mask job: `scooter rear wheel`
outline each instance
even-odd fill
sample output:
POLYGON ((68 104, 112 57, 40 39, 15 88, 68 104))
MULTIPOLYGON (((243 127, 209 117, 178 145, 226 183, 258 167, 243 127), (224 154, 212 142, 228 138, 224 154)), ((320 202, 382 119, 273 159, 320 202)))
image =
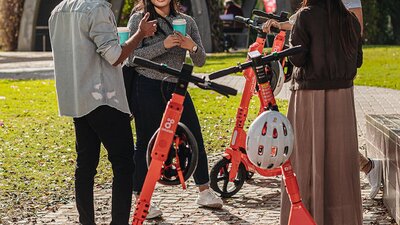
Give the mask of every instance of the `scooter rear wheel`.
POLYGON ((222 158, 215 164, 210 173, 210 187, 216 192, 220 194, 223 198, 231 197, 239 191, 243 185, 246 179, 246 170, 243 164, 240 163, 235 180, 232 182, 229 181, 229 173, 231 169, 231 160, 226 158, 222 158))
MULTIPOLYGON (((165 161, 161 171, 161 177, 158 182, 165 185, 177 185, 181 184, 178 176, 177 165, 178 159, 176 156, 176 151, 178 151, 179 162, 183 175, 185 181, 191 177, 195 170, 197 166, 198 160, 198 147, 197 142, 194 136, 187 126, 182 123, 178 123, 178 125, 169 153, 167 160, 165 161), (179 145, 176 147, 175 143, 178 138, 179 140, 179 145)), ((147 164, 149 168, 151 161, 151 155, 156 138, 160 130, 157 130, 152 137, 149 142, 147 150, 147 164)))

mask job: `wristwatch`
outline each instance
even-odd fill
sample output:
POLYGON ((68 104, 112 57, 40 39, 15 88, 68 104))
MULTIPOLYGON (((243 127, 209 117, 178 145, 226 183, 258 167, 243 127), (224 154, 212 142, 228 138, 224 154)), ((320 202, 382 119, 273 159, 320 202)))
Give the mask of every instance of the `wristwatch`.
POLYGON ((196 53, 198 49, 198 46, 196 45, 195 44, 192 48, 191 52, 194 53, 196 53))

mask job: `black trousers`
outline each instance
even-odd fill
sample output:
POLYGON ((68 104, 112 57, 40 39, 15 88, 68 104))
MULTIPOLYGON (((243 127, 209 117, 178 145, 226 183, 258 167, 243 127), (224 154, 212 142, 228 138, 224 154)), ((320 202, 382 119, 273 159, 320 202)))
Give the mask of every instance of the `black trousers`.
POLYGON ((134 169, 133 157, 134 151, 134 147, 129 115, 109 106, 100 106, 85 116, 78 118, 74 118, 75 131, 76 135, 76 146, 77 158, 75 174, 75 191, 77 208, 79 213, 79 220, 81 224, 95 224, 93 194, 94 179, 99 161, 100 153, 100 147, 102 142, 108 153, 108 158, 112 165, 113 174, 112 195, 112 220, 111 224, 120 225, 128 225, 132 199, 132 177, 134 169))
MULTIPOLYGON (((134 88, 135 92, 129 100, 135 109, 135 121, 137 142, 136 142, 134 160, 135 164, 134 181, 134 186, 133 190, 137 193, 141 191, 147 172, 146 154, 148 144, 155 131, 159 128, 166 105, 167 101, 171 99, 175 87, 175 83, 164 82, 147 78, 141 75, 136 77, 136 87, 134 88)), ((180 121, 186 125, 191 131, 196 139, 199 150, 199 159, 197 167, 193 175, 196 185, 203 185, 209 183, 208 163, 203 141, 200 124, 190 95, 187 92, 184 104, 184 110, 180 121)))

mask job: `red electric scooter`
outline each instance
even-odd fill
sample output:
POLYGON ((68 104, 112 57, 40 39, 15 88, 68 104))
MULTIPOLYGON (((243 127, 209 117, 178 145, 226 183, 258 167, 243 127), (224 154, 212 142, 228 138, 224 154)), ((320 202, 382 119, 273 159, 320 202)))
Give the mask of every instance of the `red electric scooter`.
MULTIPOLYGON (((246 140, 246 133, 244 129, 245 122, 248 115, 248 111, 251 99, 256 92, 260 101, 259 115, 270 107, 276 107, 275 100, 263 98, 263 90, 256 86, 257 82, 256 74, 252 68, 243 70, 243 75, 246 79, 242 97, 236 116, 236 123, 233 132, 230 145, 225 151, 226 156, 217 162, 212 169, 210 175, 210 187, 223 197, 231 197, 239 191, 246 180, 252 177, 255 172, 263 176, 272 176, 281 175, 280 168, 268 170, 263 170, 258 168, 250 162, 245 152, 246 140), (229 176, 221 175, 221 168, 226 168, 229 164, 229 176)), ((267 14, 258 10, 254 10, 252 14, 256 15, 253 19, 236 16, 235 20, 244 24, 257 32, 257 40, 249 47, 248 52, 252 52, 257 51, 262 54, 266 42, 267 34, 262 31, 261 25, 268 19, 274 19, 280 22, 288 21, 288 13, 282 12, 280 16, 272 14, 267 14)), ((289 80, 291 72, 291 66, 286 69, 285 77, 279 76, 285 66, 290 66, 286 62, 286 58, 283 58, 278 61, 271 62, 269 67, 273 76, 271 77, 270 84, 273 91, 277 88, 282 88, 276 86, 283 85, 284 81, 279 79, 289 80)), ((272 48, 272 52, 281 52, 285 47, 286 32, 278 29, 272 30, 277 34, 274 40, 272 48)), ((210 79, 212 80, 231 72, 229 68, 209 75, 210 79)), ((250 60, 249 55, 247 60, 250 60)))
POLYGON ((198 153, 197 143, 191 131, 183 124, 179 122, 183 111, 183 105, 189 82, 194 84, 203 89, 215 91, 226 96, 237 94, 237 90, 224 85, 220 85, 192 75, 193 66, 184 63, 181 71, 171 68, 164 64, 160 64, 138 57, 134 57, 134 63, 141 66, 152 69, 178 77, 178 81, 171 99, 168 102, 159 128, 155 133, 149 142, 147 160, 149 166, 142 190, 140 195, 136 202, 136 206, 133 218, 133 224, 143 224, 148 212, 152 195, 157 182, 168 185, 174 185, 181 184, 184 190, 186 187, 185 182, 193 173, 197 165, 198 153))
MULTIPOLYGON (((248 52, 249 61, 243 64, 213 73, 209 75, 210 80, 229 74, 243 71, 246 78, 245 90, 242 99, 241 105, 238 110, 236 124, 232 137, 230 146, 225 150, 224 157, 215 164, 211 171, 210 176, 211 181, 210 186, 223 197, 228 197, 232 196, 238 192, 247 178, 249 172, 252 173, 256 172, 263 176, 271 176, 282 175, 291 204, 291 207, 288 224, 291 225, 314 225, 316 224, 312 217, 302 202, 296 177, 289 160, 284 163, 278 168, 273 168, 263 169, 253 164, 249 159, 246 153, 245 146, 247 133, 243 129, 245 120, 247 116, 249 102, 255 89, 256 81, 258 83, 258 95, 260 99, 260 113, 269 110, 278 110, 271 82, 274 75, 270 65, 265 66, 268 62, 272 62, 270 58, 281 59, 277 57, 280 53, 275 52, 270 55, 262 57, 260 51, 258 50, 248 52), (255 80, 251 80, 251 76, 255 76, 255 80), (254 73, 246 70, 252 69, 254 73)), ((261 26, 251 25, 255 22, 248 19, 247 22, 257 30, 261 30, 261 26)), ((290 48, 282 52, 293 51, 297 48, 290 48)), ((297 50, 302 50, 299 46, 297 50)))

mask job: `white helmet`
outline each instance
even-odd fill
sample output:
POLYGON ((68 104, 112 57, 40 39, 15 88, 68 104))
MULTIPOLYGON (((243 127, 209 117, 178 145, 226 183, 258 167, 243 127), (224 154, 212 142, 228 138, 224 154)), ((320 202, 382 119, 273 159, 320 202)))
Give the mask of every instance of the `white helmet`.
POLYGON ((273 76, 271 82, 271 88, 272 86, 274 96, 277 96, 280 92, 281 91, 284 84, 285 78, 285 76, 284 71, 280 62, 278 61, 275 61, 271 62, 271 70, 272 68, 273 76))
POLYGON ((291 155, 293 148, 294 136, 292 127, 288 119, 280 113, 275 111, 267 111, 259 115, 252 123, 247 134, 246 147, 247 153, 250 160, 254 165, 263 169, 269 169, 276 168, 282 165, 291 155))

